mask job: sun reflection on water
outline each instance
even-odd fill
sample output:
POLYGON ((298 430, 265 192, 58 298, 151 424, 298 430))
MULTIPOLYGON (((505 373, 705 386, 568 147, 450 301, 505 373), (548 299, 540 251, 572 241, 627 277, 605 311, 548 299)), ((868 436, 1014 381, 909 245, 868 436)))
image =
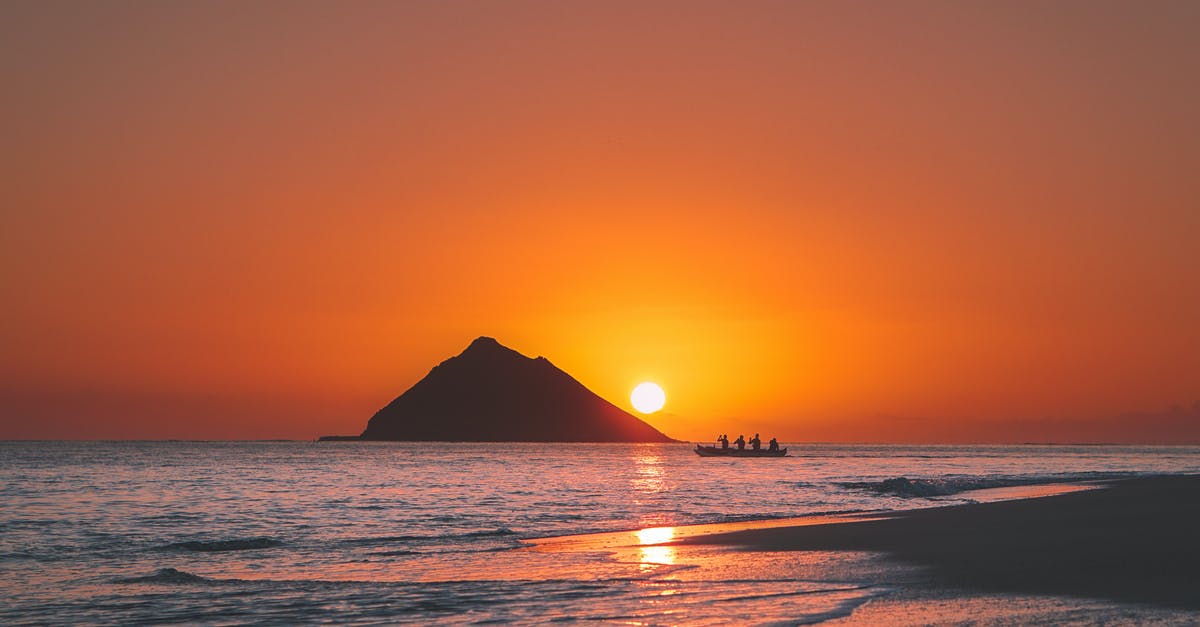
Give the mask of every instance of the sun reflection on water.
POLYGON ((635 475, 631 480, 632 486, 636 492, 649 494, 667 491, 666 476, 663 468, 664 462, 662 456, 655 451, 648 451, 643 454, 639 454, 633 457, 635 475))
POLYGON ((636 534, 639 544, 639 560, 644 570, 657 565, 674 565, 676 560, 676 550, 674 546, 652 546, 671 541, 675 535, 675 527, 660 527, 638 530, 636 534))
POLYGON ((643 545, 659 544, 671 541, 675 535, 675 527, 658 527, 656 528, 649 528, 640 530, 636 532, 639 543, 643 545))

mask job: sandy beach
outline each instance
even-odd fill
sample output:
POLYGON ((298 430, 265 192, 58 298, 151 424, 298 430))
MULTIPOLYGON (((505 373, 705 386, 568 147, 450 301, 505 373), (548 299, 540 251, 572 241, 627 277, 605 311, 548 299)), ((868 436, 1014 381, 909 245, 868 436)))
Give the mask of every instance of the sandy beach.
POLYGON ((939 507, 897 513, 887 518, 826 524, 752 529, 682 538, 674 544, 723 546, 751 551, 877 551, 901 562, 923 567, 934 584, 973 592, 1073 596, 1121 602, 1144 603, 1175 609, 1200 611, 1200 475, 1132 479, 1113 482, 1103 488, 1029 499, 939 507))

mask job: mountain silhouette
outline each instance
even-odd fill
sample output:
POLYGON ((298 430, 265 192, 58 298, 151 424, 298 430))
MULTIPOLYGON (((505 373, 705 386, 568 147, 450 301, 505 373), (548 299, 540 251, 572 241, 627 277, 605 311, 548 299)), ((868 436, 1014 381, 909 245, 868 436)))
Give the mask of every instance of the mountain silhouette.
POLYGON ((670 442, 675 441, 648 424, 600 397, 543 357, 530 358, 504 346, 491 337, 479 337, 460 354, 437 365, 422 379, 374 415, 359 438, 363 440, 443 441, 614 442, 670 442))

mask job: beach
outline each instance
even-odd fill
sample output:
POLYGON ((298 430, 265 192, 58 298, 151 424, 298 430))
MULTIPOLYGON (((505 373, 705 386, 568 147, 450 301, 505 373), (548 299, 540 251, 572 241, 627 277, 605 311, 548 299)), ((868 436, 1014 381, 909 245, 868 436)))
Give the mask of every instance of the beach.
POLYGON ((1107 483, 1103 488, 1036 498, 931 508, 891 513, 885 518, 733 531, 682 538, 676 544, 722 546, 749 551, 862 551, 882 553, 900 563, 921 567, 929 584, 978 593, 1068 596, 1185 610, 1200 610, 1200 474, 1129 479, 1107 483))

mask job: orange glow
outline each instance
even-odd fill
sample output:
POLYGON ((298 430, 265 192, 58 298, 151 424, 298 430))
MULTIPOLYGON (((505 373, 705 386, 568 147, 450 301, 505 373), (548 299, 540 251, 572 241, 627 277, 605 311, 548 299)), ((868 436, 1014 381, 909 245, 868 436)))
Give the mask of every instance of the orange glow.
POLYGON ((657 528, 649 528, 640 530, 636 532, 639 544, 644 545, 662 544, 670 541, 674 538, 675 532, 674 527, 659 527, 657 528))
POLYGON ((371 414, 480 334, 549 360, 626 410, 633 385, 654 380, 671 392, 668 408, 643 418, 672 437, 708 441, 717 433, 756 432, 788 441, 1200 441, 1200 264, 1196 260, 1200 159, 1194 60, 1200 53, 1188 2, 1141 10, 1132 4, 1072 21, 1038 5, 856 5, 791 3, 614 6, 383 4, 346 9, 335 4, 229 10, 204 4, 158 7, 6 3, 0 10, 6 82, 5 179, 0 194, 0 438, 299 438, 360 432, 371 414))
POLYGON ((676 560, 676 551, 674 546, 649 546, 671 541, 674 537, 674 528, 670 527, 644 529, 637 531, 636 535, 640 546, 638 548, 639 553, 638 560, 644 570, 659 565, 673 565, 676 560))
POLYGON ((676 552, 675 547, 669 546, 641 546, 639 549, 639 562, 644 570, 653 568, 654 566, 673 565, 676 560, 676 552))

